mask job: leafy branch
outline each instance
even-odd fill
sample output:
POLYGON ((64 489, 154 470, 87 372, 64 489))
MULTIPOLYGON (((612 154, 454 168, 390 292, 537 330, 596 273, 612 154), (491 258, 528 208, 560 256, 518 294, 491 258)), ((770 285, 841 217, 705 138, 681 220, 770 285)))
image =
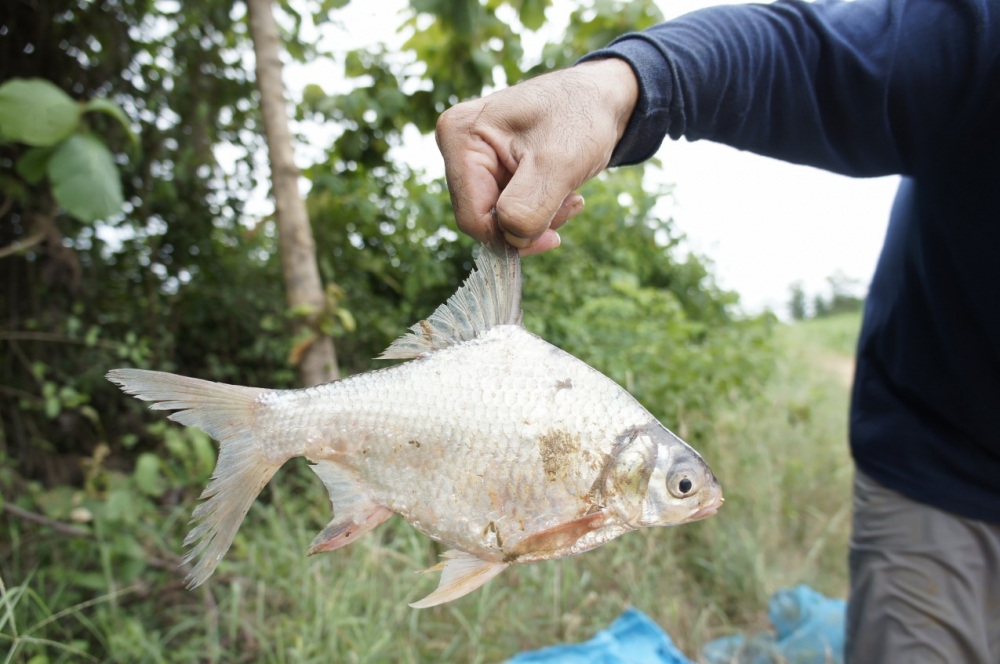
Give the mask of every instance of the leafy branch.
MULTIPOLYGON (((74 217, 88 223, 107 218, 119 212, 124 203, 120 177, 114 156, 102 140, 88 130, 83 116, 89 112, 98 112, 114 118, 123 128, 133 145, 138 142, 127 117, 119 106, 106 99, 96 98, 80 104, 48 80, 14 78, 0 86, 0 143, 19 143, 28 147, 16 162, 16 172, 30 185, 36 185, 47 178, 56 202, 74 217)), ((0 258, 25 247, 4 248, 0 258)))

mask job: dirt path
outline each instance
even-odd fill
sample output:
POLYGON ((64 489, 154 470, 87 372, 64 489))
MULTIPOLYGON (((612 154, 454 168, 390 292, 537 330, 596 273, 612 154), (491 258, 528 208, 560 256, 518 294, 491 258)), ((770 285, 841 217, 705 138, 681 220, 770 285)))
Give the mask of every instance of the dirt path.
POLYGON ((810 359, 816 366, 835 375, 840 383, 848 387, 852 386, 855 370, 855 358, 831 352, 821 352, 813 354, 810 359))

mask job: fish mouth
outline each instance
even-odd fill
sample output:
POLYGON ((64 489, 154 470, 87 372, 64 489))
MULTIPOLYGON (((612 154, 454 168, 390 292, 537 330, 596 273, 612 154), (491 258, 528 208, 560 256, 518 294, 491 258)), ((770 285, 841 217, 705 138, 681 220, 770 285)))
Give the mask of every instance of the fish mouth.
POLYGON ((724 502, 724 498, 720 496, 710 504, 701 508, 695 512, 688 518, 688 522, 702 520, 711 516, 715 515, 724 502))

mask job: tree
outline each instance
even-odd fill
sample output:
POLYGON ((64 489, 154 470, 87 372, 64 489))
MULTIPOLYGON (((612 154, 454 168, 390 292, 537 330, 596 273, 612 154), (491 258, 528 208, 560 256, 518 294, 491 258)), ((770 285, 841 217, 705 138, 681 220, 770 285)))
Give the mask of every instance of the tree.
POLYGON ((790 286, 789 312, 793 320, 804 320, 807 316, 807 305, 803 282, 797 281, 790 286))
POLYGON ((297 317, 298 333, 302 327, 312 328, 297 348, 296 358, 304 386, 316 385, 335 379, 339 376, 333 341, 316 326, 317 315, 325 308, 326 301, 316 260, 315 245, 305 204, 298 192, 299 170, 295 163, 291 135, 289 131, 279 52, 280 39, 270 0, 247 0, 250 27, 256 58, 256 71, 264 128, 267 139, 279 237, 279 244, 288 305, 297 317))
POLYGON ((865 299, 857 294, 860 289, 859 281, 850 277, 839 270, 827 278, 830 291, 830 298, 825 312, 829 315, 859 311, 863 309, 865 299))
MULTIPOLYGON (((865 298, 857 294, 860 288, 858 280, 849 277, 839 270, 827 278, 829 296, 818 293, 813 296, 811 317, 820 318, 845 313, 853 313, 863 310, 865 298)), ((802 282, 798 280, 790 288, 791 295, 789 303, 789 310, 794 320, 802 320, 809 317, 806 306, 806 297, 802 282)))

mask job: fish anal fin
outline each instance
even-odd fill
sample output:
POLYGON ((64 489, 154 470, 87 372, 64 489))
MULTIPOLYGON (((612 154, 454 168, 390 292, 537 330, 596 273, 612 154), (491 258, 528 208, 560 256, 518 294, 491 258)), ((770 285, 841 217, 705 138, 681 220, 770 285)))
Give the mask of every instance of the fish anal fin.
MULTIPOLYGON (((471 554, 454 550, 451 550, 442 555, 447 559, 443 564, 442 574, 437 589, 425 598, 409 605, 416 609, 428 608, 457 599, 477 589, 503 571, 509 565, 506 563, 483 560, 471 554)), ((441 568, 440 564, 427 571, 432 571, 441 568)))
POLYGON ((393 511, 385 507, 371 503, 369 512, 356 508, 349 513, 337 515, 313 540, 307 552, 310 556, 318 553, 332 551, 352 543, 357 540, 359 536, 375 528, 393 515, 393 511))
POLYGON ((608 517, 606 511, 600 510, 579 518, 529 536, 515 544, 506 554, 504 560, 508 562, 513 562, 523 557, 529 556, 533 559, 537 559, 548 554, 557 554, 570 551, 579 540, 589 533, 602 527, 606 524, 608 517))
POLYGON ((353 542, 359 535, 372 529, 389 518, 394 512, 370 499, 356 473, 350 469, 330 460, 321 460, 310 467, 320 477, 328 491, 335 517, 314 539, 308 551, 308 555, 336 549, 353 542))
POLYGON ((409 359, 423 356, 476 338, 480 333, 499 325, 519 325, 521 321, 521 269, 518 251, 497 238, 493 243, 483 245, 475 263, 475 268, 460 288, 426 320, 422 320, 410 328, 411 332, 397 339, 380 355, 378 359, 409 359))

